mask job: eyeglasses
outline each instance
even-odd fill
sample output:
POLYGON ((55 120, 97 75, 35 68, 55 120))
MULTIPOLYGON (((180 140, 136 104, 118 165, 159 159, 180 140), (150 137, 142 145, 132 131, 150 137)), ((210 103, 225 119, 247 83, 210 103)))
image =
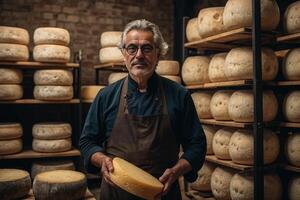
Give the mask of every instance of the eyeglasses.
POLYGON ((140 49, 141 49, 142 54, 144 55, 148 55, 152 53, 154 49, 154 47, 153 46, 149 44, 145 44, 141 46, 133 45, 135 44, 131 44, 126 47, 124 47, 124 48, 129 55, 133 56, 137 54, 139 48, 140 49))

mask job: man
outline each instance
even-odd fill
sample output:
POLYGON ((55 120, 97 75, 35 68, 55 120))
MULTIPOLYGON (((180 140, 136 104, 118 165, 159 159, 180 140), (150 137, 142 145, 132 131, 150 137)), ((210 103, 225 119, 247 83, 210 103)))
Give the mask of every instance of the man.
POLYGON ((162 199, 172 200, 181 199, 177 178, 182 175, 190 182, 195 181, 197 177, 197 172, 204 162, 206 150, 206 140, 197 115, 193 102, 189 93, 184 87, 155 73, 155 68, 158 62, 160 55, 164 55, 167 51, 168 47, 156 25, 146 20, 137 20, 128 24, 122 34, 120 46, 129 75, 125 78, 103 89, 97 96, 90 108, 79 143, 87 171, 94 172, 101 168, 102 178, 100 200, 129 199, 141 199, 119 188, 112 183, 109 173, 113 171, 112 158, 118 156, 140 167, 159 179, 165 185, 161 194, 162 199), (178 160, 179 147, 181 143, 184 153, 178 160))

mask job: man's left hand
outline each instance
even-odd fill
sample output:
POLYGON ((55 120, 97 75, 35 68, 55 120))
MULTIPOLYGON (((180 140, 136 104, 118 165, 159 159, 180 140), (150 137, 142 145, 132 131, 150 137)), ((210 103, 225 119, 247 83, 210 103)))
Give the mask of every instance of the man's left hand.
POLYGON ((175 171, 173 168, 170 168, 166 169, 164 173, 159 179, 159 181, 163 183, 164 185, 163 191, 162 191, 161 195, 164 195, 168 193, 171 188, 172 184, 177 180, 179 176, 175 171))

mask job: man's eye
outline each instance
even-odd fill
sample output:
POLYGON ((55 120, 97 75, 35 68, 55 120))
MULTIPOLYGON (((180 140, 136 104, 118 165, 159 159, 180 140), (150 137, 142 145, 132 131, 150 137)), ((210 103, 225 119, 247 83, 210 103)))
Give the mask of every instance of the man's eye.
POLYGON ((132 52, 132 53, 136 51, 137 49, 137 48, 133 46, 129 46, 127 49, 128 52, 132 52))
POLYGON ((145 46, 147 47, 143 47, 142 51, 143 49, 143 52, 148 53, 152 52, 152 50, 153 48, 149 46, 145 46))

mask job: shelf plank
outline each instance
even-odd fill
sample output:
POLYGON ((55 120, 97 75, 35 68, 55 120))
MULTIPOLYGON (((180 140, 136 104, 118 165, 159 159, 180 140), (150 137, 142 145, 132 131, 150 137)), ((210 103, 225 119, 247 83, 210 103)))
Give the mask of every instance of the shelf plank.
POLYGON ((242 171, 249 170, 253 169, 253 166, 237 164, 233 162, 230 160, 223 160, 219 159, 214 155, 206 155, 206 161, 220 165, 228 167, 242 171))
POLYGON ((49 101, 33 99, 18 99, 20 100, 8 101, 0 101, 0 104, 79 104, 80 102, 80 100, 78 99, 73 99, 65 101, 49 101))
POLYGON ((91 103, 95 100, 93 99, 86 99, 82 100, 82 103, 91 103))
POLYGON ((252 123, 245 123, 230 121, 218 121, 214 119, 202 119, 199 121, 203 124, 214 125, 227 126, 232 127, 245 128, 252 127, 252 123))
POLYGON ((109 63, 96 65, 95 64, 94 69, 109 70, 115 70, 128 71, 126 67, 124 62, 120 62, 122 63, 109 63))
POLYGON ((45 68, 49 67, 54 68, 79 68, 79 64, 77 63, 49 63, 35 62, 19 61, 15 62, 11 61, 12 62, 6 61, 0 61, 0 66, 13 66, 19 68, 33 69, 40 68, 45 68))
POLYGON ((297 81, 278 81, 277 84, 279 86, 291 86, 300 85, 300 81, 299 80, 297 81))
POLYGON ((300 128, 300 123, 292 122, 281 122, 280 125, 281 127, 294 128, 300 128))
POLYGON ((190 198, 194 200, 215 200, 215 198, 213 196, 212 192, 203 192, 190 189, 188 192, 185 192, 185 195, 190 198))
POLYGON ((288 164, 282 164, 281 167, 286 170, 289 171, 300 173, 300 167, 293 166, 288 164))
POLYGON ((277 42, 295 42, 295 40, 299 40, 300 38, 300 33, 293 33, 295 34, 282 35, 284 36, 277 37, 277 42))

